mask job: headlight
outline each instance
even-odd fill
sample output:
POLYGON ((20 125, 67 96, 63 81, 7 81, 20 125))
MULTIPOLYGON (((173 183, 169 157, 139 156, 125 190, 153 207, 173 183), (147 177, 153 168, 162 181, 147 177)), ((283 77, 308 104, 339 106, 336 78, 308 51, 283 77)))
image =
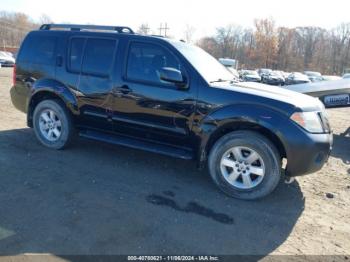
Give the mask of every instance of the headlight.
POLYGON ((296 123, 308 131, 312 133, 324 133, 324 131, 322 123, 320 118, 318 112, 295 112, 290 118, 296 123))

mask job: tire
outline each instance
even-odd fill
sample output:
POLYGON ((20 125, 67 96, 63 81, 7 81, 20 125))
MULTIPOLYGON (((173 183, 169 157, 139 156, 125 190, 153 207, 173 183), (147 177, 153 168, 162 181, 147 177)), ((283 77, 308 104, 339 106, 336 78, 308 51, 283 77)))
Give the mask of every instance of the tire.
POLYGON ((49 148, 59 150, 64 148, 68 146, 72 140, 74 135, 74 131, 72 119, 70 114, 64 105, 60 100, 42 100, 35 108, 33 116, 33 125, 35 134, 40 143, 49 148), (51 115, 53 111, 54 115, 51 115))
POLYGON ((215 184, 224 192, 228 195, 235 198, 247 200, 254 200, 264 197, 272 192, 277 186, 281 177, 281 159, 277 149, 268 139, 258 133, 251 131, 235 131, 224 136, 217 141, 212 148, 209 155, 208 164, 210 174, 215 184))

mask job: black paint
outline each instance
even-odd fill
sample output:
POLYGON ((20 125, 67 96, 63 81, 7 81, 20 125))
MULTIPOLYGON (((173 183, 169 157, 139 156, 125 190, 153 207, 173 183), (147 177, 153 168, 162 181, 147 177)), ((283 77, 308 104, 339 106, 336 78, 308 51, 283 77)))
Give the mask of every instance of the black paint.
POLYGON ((175 197, 175 193, 173 191, 167 190, 169 191, 163 191, 163 194, 170 197, 175 197))

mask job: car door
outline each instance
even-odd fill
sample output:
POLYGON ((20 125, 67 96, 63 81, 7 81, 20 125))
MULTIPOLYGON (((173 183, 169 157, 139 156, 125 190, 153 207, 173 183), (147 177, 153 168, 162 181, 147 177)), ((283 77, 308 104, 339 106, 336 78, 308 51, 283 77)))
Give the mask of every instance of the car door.
POLYGON ((94 37, 80 37, 71 39, 70 61, 71 71, 80 71, 80 76, 78 82, 76 95, 81 115, 79 122, 81 126, 98 129, 106 131, 112 131, 112 124, 110 111, 112 102, 111 97, 111 92, 113 85, 112 73, 117 44, 117 40, 112 38, 94 37), (81 64, 80 63, 80 47, 82 42, 84 43, 83 54, 81 64), (74 51, 75 44, 80 46, 74 51))
POLYGON ((189 139, 192 125, 192 117, 195 109, 196 99, 196 92, 192 86, 184 65, 178 57, 168 48, 158 43, 134 41, 130 41, 127 47, 127 53, 121 78, 117 81, 113 90, 113 116, 114 128, 116 132, 126 133, 129 135, 176 145, 183 145, 187 144, 189 139), (159 71, 162 67, 173 68, 181 71, 186 84, 180 88, 175 84, 160 80, 159 71))

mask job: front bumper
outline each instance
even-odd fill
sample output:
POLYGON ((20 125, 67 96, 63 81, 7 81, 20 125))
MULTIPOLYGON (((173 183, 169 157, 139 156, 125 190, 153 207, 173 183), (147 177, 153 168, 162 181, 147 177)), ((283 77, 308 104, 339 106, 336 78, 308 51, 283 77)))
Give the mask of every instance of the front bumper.
POLYGON ((316 171, 320 170, 327 161, 330 155, 332 149, 333 141, 333 134, 315 134, 305 133, 301 136, 299 131, 298 137, 294 138, 292 143, 289 143, 286 154, 287 154, 287 161, 286 174, 289 176, 298 176, 316 172, 316 171))

